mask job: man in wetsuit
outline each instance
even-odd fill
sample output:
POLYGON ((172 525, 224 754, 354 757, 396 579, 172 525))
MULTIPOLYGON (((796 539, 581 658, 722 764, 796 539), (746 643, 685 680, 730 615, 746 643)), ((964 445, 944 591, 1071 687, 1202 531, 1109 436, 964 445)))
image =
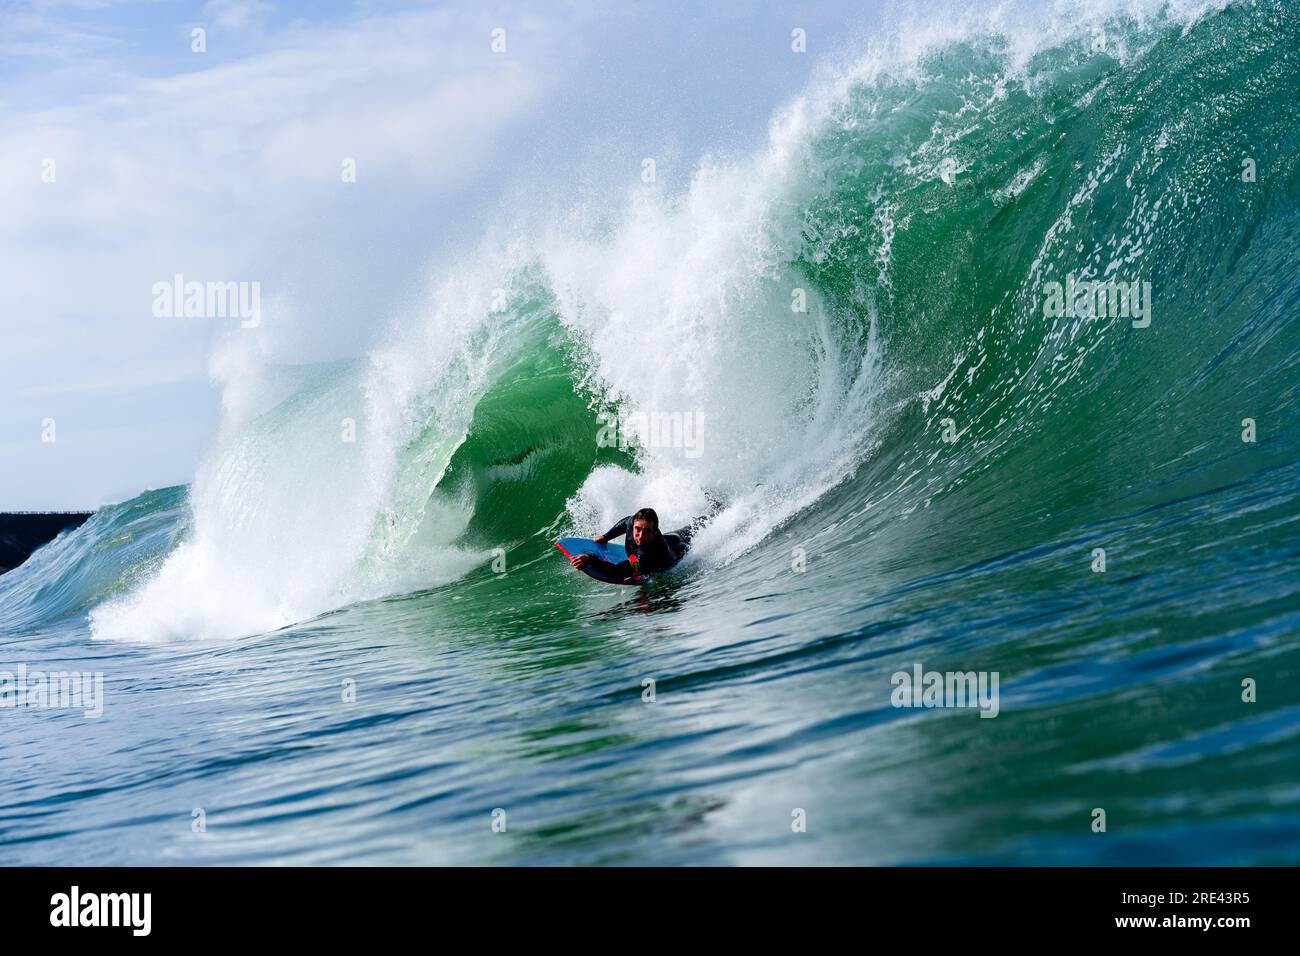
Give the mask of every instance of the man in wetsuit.
POLYGON ((578 569, 589 564, 606 574, 620 580, 664 571, 676 564, 687 552, 693 531, 688 527, 665 535, 660 533, 657 515, 653 509, 643 508, 634 514, 621 520, 604 534, 593 539, 597 544, 603 544, 612 539, 626 534, 625 545, 629 560, 615 564, 591 555, 582 554, 571 557, 571 564, 578 569))

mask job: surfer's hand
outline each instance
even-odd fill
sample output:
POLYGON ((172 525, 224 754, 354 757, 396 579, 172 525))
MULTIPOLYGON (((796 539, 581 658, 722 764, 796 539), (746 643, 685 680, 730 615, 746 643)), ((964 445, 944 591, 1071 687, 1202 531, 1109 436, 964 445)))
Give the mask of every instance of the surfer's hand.
POLYGON ((606 539, 602 536, 598 535, 592 539, 596 544, 602 545, 606 543, 606 539))
POLYGON ((591 555, 581 554, 571 557, 571 563, 574 568, 580 569, 591 560, 591 555))

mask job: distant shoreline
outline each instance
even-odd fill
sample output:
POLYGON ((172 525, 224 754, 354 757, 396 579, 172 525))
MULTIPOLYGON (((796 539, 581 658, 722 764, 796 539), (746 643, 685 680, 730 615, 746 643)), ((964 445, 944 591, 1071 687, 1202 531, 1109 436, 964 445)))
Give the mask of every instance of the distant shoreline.
POLYGON ((19 567, 35 550, 57 537, 62 531, 78 527, 91 517, 94 512, 36 512, 17 511, 13 512, 0 512, 0 575, 19 567))

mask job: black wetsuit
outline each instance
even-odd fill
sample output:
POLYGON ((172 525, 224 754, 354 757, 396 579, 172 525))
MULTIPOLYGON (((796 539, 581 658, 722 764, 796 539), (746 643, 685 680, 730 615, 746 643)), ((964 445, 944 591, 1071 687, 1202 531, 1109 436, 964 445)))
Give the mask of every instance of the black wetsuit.
POLYGON ((625 547, 630 559, 616 564, 593 556, 590 563, 606 574, 621 579, 629 578, 635 574, 642 575, 652 574, 669 569, 679 561, 689 549, 693 529, 689 526, 665 535, 656 530, 655 535, 647 546, 637 547, 632 531, 633 518, 629 515, 620 521, 602 536, 607 541, 626 534, 625 547), (635 568, 631 559, 636 558, 635 568))

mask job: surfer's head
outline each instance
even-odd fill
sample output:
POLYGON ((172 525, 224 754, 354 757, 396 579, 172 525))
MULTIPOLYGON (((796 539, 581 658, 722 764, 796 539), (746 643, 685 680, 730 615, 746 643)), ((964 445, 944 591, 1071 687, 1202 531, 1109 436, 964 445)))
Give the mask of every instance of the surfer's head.
POLYGON ((654 538, 658 531, 658 520, 656 512, 649 508, 642 508, 634 514, 632 524, 632 537, 637 547, 643 547, 649 544, 654 538))

